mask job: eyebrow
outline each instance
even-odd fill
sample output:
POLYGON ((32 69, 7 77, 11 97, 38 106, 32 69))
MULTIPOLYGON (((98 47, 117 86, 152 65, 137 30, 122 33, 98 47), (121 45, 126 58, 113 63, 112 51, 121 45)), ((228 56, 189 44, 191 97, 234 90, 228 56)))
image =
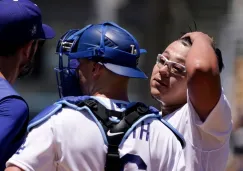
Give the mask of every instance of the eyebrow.
POLYGON ((184 39, 182 38, 180 39, 179 39, 183 45, 188 47, 193 46, 189 43, 191 42, 187 42, 190 40, 186 40, 184 37, 184 39))
POLYGON ((169 55, 170 57, 170 53, 166 50, 161 54, 165 53, 169 55))
MULTIPOLYGON (((180 63, 185 63, 185 60, 181 58, 175 57, 176 61, 178 61, 180 63)), ((163 54, 164 53, 170 56, 171 56, 170 52, 166 50, 161 54, 163 54)))

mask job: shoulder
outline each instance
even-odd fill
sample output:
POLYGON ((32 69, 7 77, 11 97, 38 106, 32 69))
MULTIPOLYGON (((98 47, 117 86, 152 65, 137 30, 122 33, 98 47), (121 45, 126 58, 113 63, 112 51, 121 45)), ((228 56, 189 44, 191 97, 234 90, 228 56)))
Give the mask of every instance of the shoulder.
POLYGON ((51 120, 63 123, 64 124, 68 124, 73 122, 77 122, 77 119, 81 117, 82 117, 82 113, 84 115, 90 112, 90 111, 87 106, 80 107, 75 104, 88 98, 88 96, 73 97, 69 96, 71 97, 66 97, 63 99, 61 99, 55 103, 47 107, 43 110, 31 120, 28 126, 28 131, 29 131, 33 128, 45 123, 47 121, 51 119, 51 120))
POLYGON ((149 123, 150 121, 151 132, 153 136, 153 137, 157 138, 161 138, 164 139, 174 137, 174 135, 172 131, 164 124, 158 119, 150 119, 149 123))
POLYGON ((29 131, 34 128, 44 124, 47 122, 51 123, 53 126, 54 127, 58 127, 58 125, 65 126, 72 126, 72 125, 80 120, 80 117, 84 117, 83 115, 88 112, 84 110, 79 111, 69 107, 65 107, 60 104, 54 104, 47 107, 37 115, 31 120, 28 126, 28 131, 29 131))
POLYGON ((52 122, 57 132, 71 132, 78 129, 84 130, 88 128, 90 132, 91 131, 92 133, 92 129, 97 127, 97 124, 94 119, 92 115, 86 110, 76 110, 69 108, 64 108, 54 116, 52 118, 52 122))
POLYGON ((58 121, 64 121, 64 123, 68 124, 72 124, 73 122, 77 122, 82 118, 88 118, 85 116, 89 116, 89 115, 88 111, 84 110, 75 110, 71 108, 65 108, 65 107, 60 110, 60 111, 55 114, 56 115, 55 120, 58 121))
POLYGON ((23 99, 19 97, 14 97, 14 96, 12 97, 7 97, 1 100, 0 101, 0 111, 1 115, 7 116, 15 118, 20 118, 27 117, 29 113, 29 109, 27 104, 26 103, 23 99))
POLYGON ((178 124, 179 126, 181 122, 186 122, 190 116, 189 110, 188 103, 187 103, 180 108, 175 111, 174 112, 162 117, 165 120, 171 124, 176 128, 178 128, 178 124))

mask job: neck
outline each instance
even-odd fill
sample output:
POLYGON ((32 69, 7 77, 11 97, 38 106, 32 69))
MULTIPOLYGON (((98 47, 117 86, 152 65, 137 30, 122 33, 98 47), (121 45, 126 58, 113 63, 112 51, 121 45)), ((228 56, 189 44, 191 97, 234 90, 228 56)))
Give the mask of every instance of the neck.
POLYGON ((183 106, 185 104, 173 105, 166 105, 162 103, 161 102, 161 107, 162 115, 164 116, 168 115, 172 113, 183 106))
POLYGON ((13 84, 17 78, 18 74, 18 69, 16 59, 13 57, 12 57, 8 56, 10 57, 0 57, 0 77, 5 79, 11 84, 13 84))
POLYGON ((94 91, 92 92, 95 92, 90 94, 93 94, 95 96, 100 96, 112 99, 118 100, 129 101, 128 94, 128 83, 125 82, 121 83, 122 82, 118 83, 110 82, 109 83, 104 85, 104 81, 101 83, 95 85, 100 85, 100 87, 97 87, 93 89, 94 91), (103 86, 102 84, 103 82, 103 86))
POLYGON ((119 76, 115 74, 114 74, 109 71, 110 72, 104 72, 104 74, 95 82, 94 82, 93 86, 90 87, 93 87, 89 89, 90 94, 94 96, 99 96, 108 98, 116 100, 129 101, 128 96, 128 83, 129 79, 127 77, 119 76), (108 81, 103 81, 106 80, 108 81))
POLYGON ((94 96, 98 96, 105 97, 107 98, 116 100, 129 101, 128 98, 127 92, 126 91, 122 91, 116 90, 115 92, 107 91, 101 91, 94 93, 94 96))

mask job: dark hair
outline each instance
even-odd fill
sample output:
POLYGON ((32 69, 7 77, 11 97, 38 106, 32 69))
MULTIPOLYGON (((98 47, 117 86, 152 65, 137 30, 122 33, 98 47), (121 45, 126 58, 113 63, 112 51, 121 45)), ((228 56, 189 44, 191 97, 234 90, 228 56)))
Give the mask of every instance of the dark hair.
MULTIPOLYGON (((213 45, 212 46, 213 48, 217 57, 219 70, 221 72, 223 70, 224 66, 222 55, 221 50, 217 48, 213 45)), ((186 46, 192 46, 192 42, 190 38, 191 37, 185 37, 180 39, 183 45, 186 46)))
POLYGON ((14 56, 20 48, 24 46, 24 45, 28 43, 28 41, 20 42, 22 43, 18 42, 18 43, 13 41, 12 43, 8 42, 0 42, 0 56, 8 57, 10 56, 14 56))

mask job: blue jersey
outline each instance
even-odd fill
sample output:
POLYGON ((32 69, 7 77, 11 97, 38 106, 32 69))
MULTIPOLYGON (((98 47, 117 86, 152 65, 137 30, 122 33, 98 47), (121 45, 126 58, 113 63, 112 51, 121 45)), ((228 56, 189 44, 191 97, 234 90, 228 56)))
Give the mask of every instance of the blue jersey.
POLYGON ((0 79, 0 171, 4 170, 6 161, 16 152, 22 143, 24 139, 28 122, 29 115, 29 111, 27 103, 24 100, 12 87, 5 79, 1 78, 0 79))

